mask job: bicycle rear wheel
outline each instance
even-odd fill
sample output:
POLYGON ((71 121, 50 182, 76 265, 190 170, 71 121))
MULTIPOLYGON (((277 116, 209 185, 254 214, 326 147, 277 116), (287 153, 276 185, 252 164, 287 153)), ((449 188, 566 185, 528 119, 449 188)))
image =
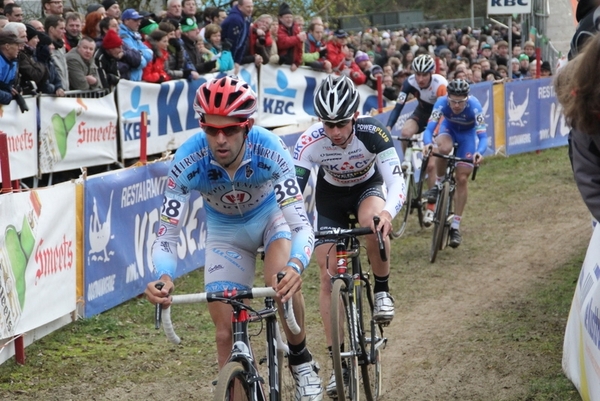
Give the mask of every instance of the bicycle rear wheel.
POLYGON ((446 230, 447 216, 448 209, 447 206, 449 194, 449 186, 448 182, 444 182, 439 194, 436 206, 436 210, 434 218, 434 228, 430 254, 430 262, 434 264, 438 251, 442 249, 442 243, 444 238, 444 234, 446 230))
POLYGON ((291 401, 294 399, 295 383, 293 379, 289 368, 288 361, 283 350, 278 349, 277 353, 278 363, 278 371, 279 387, 280 401, 291 401))
POLYGON ((214 398, 215 401, 251 401, 254 399, 252 395, 253 388, 246 380, 246 371, 240 362, 229 362, 219 372, 217 385, 214 398))
POLYGON ((331 308, 332 354, 334 372, 336 380, 337 396, 338 401, 343 401, 347 399, 354 401, 359 400, 359 383, 358 362, 355 339, 356 324, 352 323, 354 314, 351 309, 352 308, 345 282, 340 279, 334 281, 331 296, 331 308), (344 344, 344 355, 342 357, 341 348, 341 344, 344 344), (345 393, 345 382, 347 382, 348 388, 348 394, 345 393), (346 370, 346 380, 344 380, 344 367, 346 370))
POLYGON ((361 294, 360 298, 361 308, 361 325, 363 333, 363 346, 364 358, 361 367, 362 378, 365 395, 367 401, 376 401, 381 393, 382 381, 381 359, 380 348, 377 346, 374 352, 375 358, 366 364, 366 358, 370 355, 374 344, 377 344, 383 335, 380 326, 375 324, 373 320, 373 301, 372 294, 368 285, 363 281, 361 285, 361 294))

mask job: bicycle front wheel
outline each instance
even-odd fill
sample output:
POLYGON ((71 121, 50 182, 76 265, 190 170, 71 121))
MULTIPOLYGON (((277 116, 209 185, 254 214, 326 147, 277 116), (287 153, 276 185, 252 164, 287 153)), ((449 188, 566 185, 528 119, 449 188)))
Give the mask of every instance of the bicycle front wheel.
POLYGON ((252 395, 252 386, 247 382, 246 377, 247 373, 241 363, 237 362, 228 362, 219 373, 217 385, 214 398, 215 401, 250 401, 254 399, 252 395))
POLYGON ((337 397, 338 401, 344 401, 347 399, 353 401, 359 401, 359 391, 358 362, 355 338, 357 338, 356 331, 357 327, 355 315, 352 311, 353 306, 350 301, 348 292, 344 281, 340 279, 334 281, 331 296, 331 304, 330 313, 331 317, 332 353, 333 365, 336 381, 337 397), (344 346, 344 352, 342 353, 342 343, 344 346))
POLYGON ((362 330, 364 334, 362 343, 363 345, 363 355, 361 369, 362 378, 365 395, 367 401, 376 401, 381 393, 382 382, 380 344, 383 334, 380 326, 374 323, 373 318, 373 299, 370 287, 364 280, 361 285, 361 294, 360 298, 361 308, 361 319, 360 319, 362 330), (374 358, 367 363, 367 358, 373 354, 374 358))
POLYGON ((416 185, 414 181, 414 177, 412 173, 408 173, 406 178, 407 182, 407 186, 406 197, 404 205, 404 211, 402 215, 401 225, 397 231, 393 232, 393 238, 398 238, 403 235, 406 230, 408 219, 409 214, 411 214, 413 207, 413 201, 416 200, 416 194, 417 190, 416 185))
POLYGON ((442 187, 439 194, 434 219, 434 229, 430 254, 430 262, 434 264, 438 251, 442 249, 442 244, 445 236, 448 210, 447 206, 449 194, 449 183, 445 182, 442 187))
POLYGON ((278 349, 277 353, 278 365, 278 378, 280 401, 293 401, 294 399, 295 383, 293 379, 289 368, 287 359, 283 350, 278 349))

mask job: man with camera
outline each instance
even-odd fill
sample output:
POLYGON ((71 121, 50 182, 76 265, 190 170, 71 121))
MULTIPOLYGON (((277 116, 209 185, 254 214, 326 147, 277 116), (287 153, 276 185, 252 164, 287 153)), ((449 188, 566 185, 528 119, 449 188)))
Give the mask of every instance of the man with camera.
POLYGON ((8 105, 13 99, 17 100, 22 112, 28 110, 24 100, 19 91, 16 81, 18 77, 18 65, 17 60, 20 49, 24 44, 25 40, 20 38, 10 31, 2 30, 0 33, 0 53, 3 55, 0 58, 0 104, 8 105))

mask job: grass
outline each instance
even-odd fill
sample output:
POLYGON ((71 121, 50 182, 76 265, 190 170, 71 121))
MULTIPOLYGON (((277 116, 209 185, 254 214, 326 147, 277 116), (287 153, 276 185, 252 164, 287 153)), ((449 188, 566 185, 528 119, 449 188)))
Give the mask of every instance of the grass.
MULTIPOLYGON (((136 298, 97 316, 75 322, 37 341, 26 349, 27 360, 24 366, 16 365, 13 358, 0 366, 0 399, 47 399, 59 389, 76 393, 81 391, 89 398, 77 383, 100 389, 102 395, 109 388, 156 383, 157 377, 172 378, 177 386, 188 386, 193 390, 213 380, 217 373, 216 356, 212 324, 205 306, 179 305, 173 318, 179 335, 184 339, 185 345, 175 346, 167 343, 162 332, 154 330, 153 307, 144 298, 136 298)), ((490 357, 490 369, 502 375, 518 375, 523 387, 517 400, 580 400, 579 395, 561 370, 562 342, 569 309, 585 249, 568 250, 575 256, 565 264, 552 270, 525 291, 500 301, 495 307, 481 310, 477 315, 468 319, 469 338, 460 344, 460 352, 490 357), (502 364, 499 355, 517 362, 527 359, 533 361, 514 373, 511 364, 502 364)), ((531 223, 512 220, 512 205, 542 196, 560 196, 561 188, 574 186, 568 167, 565 147, 534 154, 488 158, 473 184, 468 207, 467 232, 472 239, 459 249, 466 260, 476 257, 485 260, 490 242, 511 246, 510 239, 504 236, 502 230, 531 223), (553 178, 554 186, 548 184, 547 176, 553 178), (490 217, 500 226, 489 225, 490 217)), ((445 267, 453 258, 452 250, 442 251, 436 264, 430 264, 427 259, 431 232, 416 230, 413 225, 399 242, 393 242, 392 255, 394 273, 393 288, 397 304, 408 310, 430 297, 456 278, 457 270, 445 267)), ((306 318, 308 329, 319 336, 322 332, 318 308, 318 268, 313 264, 304 274, 303 291, 307 306, 306 318)), ((202 272, 196 271, 177 280, 177 293, 199 291, 203 286, 202 272)), ((325 346, 316 342, 310 348, 314 354, 325 355, 325 346)), ((465 263, 461 270, 476 272, 478 268, 465 263)))

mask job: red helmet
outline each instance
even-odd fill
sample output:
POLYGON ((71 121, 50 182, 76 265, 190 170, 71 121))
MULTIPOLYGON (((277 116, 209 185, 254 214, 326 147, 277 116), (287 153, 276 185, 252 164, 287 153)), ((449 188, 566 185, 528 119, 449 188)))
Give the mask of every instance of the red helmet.
POLYGON ((246 82, 228 76, 208 81, 201 85, 197 90, 193 107, 196 114, 196 118, 202 118, 205 114, 213 115, 217 115, 229 117, 248 118, 257 111, 257 98, 255 93, 246 82))

